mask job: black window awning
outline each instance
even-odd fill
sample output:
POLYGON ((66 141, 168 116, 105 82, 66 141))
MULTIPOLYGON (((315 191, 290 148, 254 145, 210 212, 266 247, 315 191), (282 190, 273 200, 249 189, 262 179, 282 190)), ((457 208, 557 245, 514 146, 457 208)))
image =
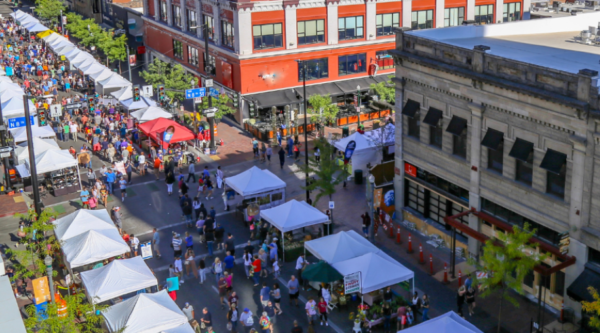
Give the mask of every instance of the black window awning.
POLYGON ((588 263, 583 271, 567 289, 567 295, 572 298, 579 302, 584 301, 593 302, 594 300, 588 289, 589 286, 596 286, 596 289, 600 284, 600 268, 588 263))
POLYGON ((402 114, 411 118, 413 118, 420 109, 420 103, 410 99, 408 99, 408 100, 404 107, 402 111, 402 114))
POLYGON ((467 127, 467 120, 463 118, 455 116, 453 116, 446 130, 448 132, 456 136, 460 136, 464 131, 467 127))
POLYGON ((517 138, 509 154, 509 156, 519 160, 527 163, 531 163, 531 158, 534 146, 534 143, 518 138, 517 138))
POLYGON ((443 117, 443 113, 441 110, 431 107, 430 106, 429 110, 424 119, 423 122, 431 126, 438 126, 439 120, 443 117))
POLYGON ((248 99, 253 100, 257 102, 260 108, 269 108, 273 106, 282 106, 300 103, 302 101, 297 98, 296 94, 293 89, 283 89, 285 90, 280 90, 262 93, 244 96, 248 99))
POLYGON ((481 143, 484 146, 495 151, 497 151, 503 141, 503 139, 504 133, 490 128, 489 127, 481 143))
POLYGON ((555 151, 551 149, 547 149, 546 153, 540 167, 548 171, 556 174, 560 174, 562 169, 566 162, 567 156, 566 154, 555 151))

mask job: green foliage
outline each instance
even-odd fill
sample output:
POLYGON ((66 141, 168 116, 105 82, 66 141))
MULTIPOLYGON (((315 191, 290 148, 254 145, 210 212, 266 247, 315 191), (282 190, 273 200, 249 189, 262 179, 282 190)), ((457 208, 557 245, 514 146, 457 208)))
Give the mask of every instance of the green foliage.
POLYGON ((152 85, 155 90, 159 84, 164 84, 167 96, 171 99, 177 98, 182 99, 184 98, 184 90, 191 88, 192 75, 186 73, 180 64, 173 64, 167 63, 155 58, 153 62, 148 65, 148 71, 142 71, 141 76, 147 83, 152 85), (171 90, 182 90, 179 92, 169 90, 171 90))
POLYGON ((66 317, 58 317, 58 308, 56 303, 49 303, 47 310, 48 319, 43 319, 36 314, 34 305, 27 306, 26 310, 29 316, 24 322, 28 333, 87 333, 99 333, 106 332, 101 328, 104 318, 100 313, 108 307, 108 305, 95 305, 95 310, 93 305, 87 302, 84 293, 74 294, 62 297, 66 301, 67 309, 66 317))
MULTIPOLYGON (((51 218, 56 218, 57 214, 50 208, 46 208, 38 219, 34 209, 30 209, 27 214, 17 214, 16 216, 31 224, 24 228, 25 235, 22 240, 26 245, 8 249, 6 251, 11 258, 15 272, 12 281, 27 278, 37 278, 45 275, 46 269, 44 259, 46 255, 51 255, 55 251, 59 251, 60 245, 54 235, 49 235, 53 230, 53 224, 50 222, 51 218)), ((54 271, 53 273, 54 277, 58 273, 54 271)))
POLYGON ((116 38, 113 37, 114 32, 111 28, 111 30, 103 35, 103 39, 100 40, 100 47, 103 51, 110 61, 125 61, 127 58, 127 38, 125 34, 123 34, 116 38))
POLYGON ((343 165, 339 165, 335 159, 334 152, 334 147, 324 138, 322 137, 314 141, 315 147, 319 149, 321 158, 318 163, 312 153, 310 154, 308 166, 301 166, 299 172, 305 173, 307 170, 309 175, 314 175, 314 180, 307 187, 303 187, 303 189, 318 192, 312 204, 316 206, 317 202, 324 196, 331 198, 336 191, 336 186, 344 181, 344 179, 348 177, 348 173, 343 165))
MULTIPOLYGON (((233 114, 236 110, 230 106, 233 103, 227 94, 222 94, 217 98, 212 98, 212 106, 217 108, 214 118, 216 119, 220 119, 227 114, 233 114)), ((208 108, 208 98, 202 98, 202 103, 198 105, 198 111, 200 112, 203 110, 208 108)))
POLYGON ((308 98, 308 102, 313 108, 313 112, 311 116, 311 121, 314 123, 318 123, 323 124, 326 122, 335 122, 336 120, 339 109, 337 105, 331 102, 329 94, 325 95, 314 95, 308 98))
POLYGON ((370 89, 374 91, 380 98, 380 99, 385 101, 391 104, 395 104, 395 86, 391 80, 393 76, 389 75, 390 80, 386 82, 382 82, 375 84, 370 84, 370 89))
POLYGON ((58 0, 36 0, 35 3, 36 5, 35 12, 38 16, 42 18, 50 21, 55 24, 60 23, 59 18, 61 11, 67 10, 62 1, 58 0))
MULTIPOLYGON (((534 234, 536 230, 530 230, 530 226, 526 223, 522 229, 514 225, 512 232, 497 232, 497 239, 491 239, 486 242, 483 248, 483 253, 480 265, 480 269, 488 272, 488 277, 477 281, 481 286, 480 290, 483 290, 480 296, 485 297, 497 291, 501 292, 501 298, 498 328, 500 332, 500 328, 502 305, 504 298, 516 307, 520 306, 518 301, 510 295, 510 290, 513 290, 520 294, 523 294, 523 280, 537 265, 545 259, 545 256, 534 253, 530 255, 524 248, 528 247, 529 240, 534 234)), ((479 264, 471 261, 471 263, 476 265, 479 264)))
POLYGON ((589 285, 588 289, 594 300, 593 302, 582 301, 582 309, 586 312, 591 316, 590 320, 588 323, 588 327, 595 328, 597 332, 600 332, 600 296, 597 290, 593 287, 589 285))

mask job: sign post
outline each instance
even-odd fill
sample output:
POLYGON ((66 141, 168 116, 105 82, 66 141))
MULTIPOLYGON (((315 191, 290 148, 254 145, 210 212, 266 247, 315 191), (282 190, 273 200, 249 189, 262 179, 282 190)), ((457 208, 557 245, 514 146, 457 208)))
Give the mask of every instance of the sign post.
POLYGON ((144 85, 143 87, 142 85, 142 90, 145 97, 153 97, 153 89, 152 85, 144 85))
POLYGON ((62 115, 62 105, 60 104, 54 104, 50 106, 50 116, 56 118, 63 116, 62 115))
POLYGON ((186 89, 185 92, 185 98, 187 99, 191 99, 205 97, 206 95, 206 89, 204 88, 196 88, 192 89, 186 89))

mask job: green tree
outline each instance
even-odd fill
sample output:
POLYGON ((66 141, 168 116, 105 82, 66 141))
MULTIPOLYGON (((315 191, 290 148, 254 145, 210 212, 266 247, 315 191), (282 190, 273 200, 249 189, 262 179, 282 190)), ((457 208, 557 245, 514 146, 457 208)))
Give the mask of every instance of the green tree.
POLYGON ((314 140, 315 148, 319 149, 320 155, 320 162, 318 162, 314 156, 309 156, 309 164, 301 167, 299 172, 304 173, 308 171, 309 176, 314 176, 309 185, 302 189, 313 191, 317 191, 317 195, 313 201, 313 205, 316 205, 319 200, 323 197, 327 197, 331 200, 336 191, 336 186, 343 182, 348 176, 347 171, 343 165, 338 164, 334 155, 335 149, 324 137, 314 140))
POLYGON ((390 75, 388 81, 370 85, 370 89, 374 91, 380 98, 380 99, 385 101, 391 104, 395 104, 395 86, 391 79, 393 76, 390 75))
POLYGON ((520 294, 523 294, 523 280, 537 265, 545 259, 545 255, 540 255, 533 253, 528 253, 525 250, 529 243, 530 238, 534 235, 535 230, 530 230, 530 226, 526 223, 522 229, 514 225, 512 232, 497 232, 497 239, 491 239, 486 242, 483 248, 483 254, 479 264, 471 260, 472 264, 478 266, 480 270, 488 272, 488 277, 477 281, 480 285, 482 291, 481 296, 486 297, 496 292, 501 294, 498 318, 498 332, 501 332, 501 320, 503 301, 507 300, 516 307, 520 307, 518 301, 511 295, 510 291, 513 290, 520 294))
POLYGON ((99 43, 99 47, 107 57, 107 60, 111 62, 118 61, 119 63, 119 70, 121 73, 121 62, 125 61, 127 57, 127 38, 125 34, 123 34, 118 37, 114 38, 114 32, 112 29, 109 31, 104 33, 99 43))
POLYGON ((35 0, 36 5, 35 12, 38 16, 42 18, 50 21, 55 24, 59 23, 59 19, 61 11, 67 10, 62 1, 58 0, 35 0))
POLYGON ((589 285, 588 289, 594 300, 593 302, 582 301, 582 309, 586 312, 592 316, 588 324, 589 327, 595 328, 597 332, 600 332, 600 296, 597 290, 593 287, 589 285))
POLYGON ((324 123, 334 123, 337 118, 337 114, 339 110, 338 106, 336 104, 332 103, 329 94, 323 96, 321 95, 314 95, 309 97, 308 102, 312 107, 313 111, 311 117, 311 122, 320 124, 320 134, 322 135, 324 131, 324 123))
MULTIPOLYGON (((220 120, 224 116, 228 114, 233 114, 236 110, 230 106, 231 104, 231 100, 227 94, 222 94, 217 97, 219 98, 212 97, 212 106, 218 108, 214 115, 215 120, 220 120)), ((208 98, 206 97, 202 99, 202 103, 198 104, 197 111, 202 112, 202 110, 208 109, 208 98)))
POLYGON ((26 309, 29 317, 23 321, 28 333, 100 333, 105 332, 101 325, 105 321, 100 312, 106 309, 109 305, 93 305, 87 301, 84 293, 79 293, 74 295, 67 295, 63 297, 67 307, 66 315, 58 316, 58 307, 56 303, 49 303, 47 309, 47 318, 45 319, 38 315, 34 305, 29 305, 26 309))
POLYGON ((185 89, 191 89, 191 81, 195 78, 191 75, 186 73, 180 64, 173 64, 167 63, 155 58, 153 62, 149 64, 148 71, 142 71, 141 76, 147 83, 152 85, 156 89, 158 85, 163 84, 165 85, 166 94, 171 100, 177 98, 181 100, 184 98, 185 89), (178 91, 172 91, 174 90, 180 90, 178 91))

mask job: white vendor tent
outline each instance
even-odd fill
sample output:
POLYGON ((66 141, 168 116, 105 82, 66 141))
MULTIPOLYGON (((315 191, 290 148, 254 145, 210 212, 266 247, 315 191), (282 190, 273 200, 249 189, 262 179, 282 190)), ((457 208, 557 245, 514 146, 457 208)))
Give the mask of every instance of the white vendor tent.
POLYGON ((174 328, 161 331, 160 333, 196 333, 196 332, 191 326, 189 323, 185 323, 187 324, 184 324, 174 328))
POLYGON ((13 288, 11 284, 10 279, 7 275, 2 275, 0 278, 0 321, 2 324, 2 332, 19 333, 25 333, 27 332, 14 293, 13 288))
POLYGON ((66 261, 70 268, 74 268, 94 263, 113 257, 121 255, 130 251, 130 247, 124 241, 116 228, 104 230, 90 230, 66 240, 62 244, 62 249, 64 253, 66 261))
MULTIPOLYGON (((145 108, 132 112, 130 115, 135 118, 141 123, 142 123, 159 118, 171 119, 173 116, 172 114, 159 107, 155 106, 145 108)), ((127 89, 130 90, 132 89, 127 89)))
MULTIPOLYGON (((32 133, 32 137, 47 138, 53 138, 57 135, 49 125, 40 127, 36 125, 31 127, 32 133)), ((10 130, 12 136, 16 144, 17 143, 27 141, 27 135, 25 127, 21 127, 16 129, 10 130)))
POLYGON ((103 267, 80 273, 80 276, 87 293, 89 299, 91 303, 96 304, 113 299, 120 296, 154 286, 158 285, 157 279, 144 261, 139 255, 129 259, 119 260, 115 260, 103 267))
POLYGON ((369 140, 365 135, 355 132, 355 133, 338 141, 334 142, 334 147, 344 153, 349 142, 354 141, 356 146, 350 161, 352 167, 352 171, 362 169, 364 175, 368 171, 367 164, 376 164, 382 160, 382 154, 381 149, 378 148, 375 143, 369 140))
MULTIPOLYGON (((1 104, 2 112, 3 117, 19 115, 24 115, 25 111, 24 110, 24 106, 23 99, 22 95, 16 95, 13 97, 6 101, 2 100, 1 104)), ((28 100, 29 104, 29 110, 31 115, 36 114, 36 110, 35 106, 31 100, 28 100)))
POLYGON ((362 294, 366 294, 413 278, 413 292, 414 290, 414 272, 413 272, 388 256, 385 257, 378 253, 369 253, 364 255, 344 261, 332 264, 333 267, 341 274, 345 276, 353 273, 360 272, 361 276, 362 294))
MULTIPOLYGON (((134 102, 132 98, 127 99, 123 100, 119 100, 119 101, 124 107, 130 111, 132 110, 136 110, 146 108, 153 106, 156 106, 156 102, 153 100, 144 96, 141 96, 140 100, 134 102)), ((131 87, 128 88, 131 90, 131 87)))
POLYGON ((93 73, 89 75, 94 81, 101 81, 106 79, 110 77, 114 72, 107 68, 103 68, 103 69, 97 72, 93 73))
POLYGON ((314 225, 325 223, 329 221, 328 216, 320 211, 316 208, 308 204, 304 201, 301 202, 294 199, 281 205, 268 209, 263 210, 260 214, 261 218, 270 223, 282 232, 287 232, 314 225))
MULTIPOLYGON (((78 166, 77 160, 70 154, 68 150, 48 150, 35 156, 36 170, 38 174, 43 174, 49 172, 67 168, 69 167, 78 166)), ((26 160, 26 163, 31 171, 29 160, 26 160)))
POLYGON ((78 48, 75 45, 71 44, 71 45, 67 45, 59 47, 54 50, 58 55, 63 55, 73 50, 78 48))
POLYGON ((279 178, 270 171, 261 169, 255 166, 237 175, 225 178, 225 184, 230 187, 242 196, 246 196, 284 188, 286 187, 286 183, 279 178))
POLYGON ((35 23, 22 25, 29 31, 32 32, 40 32, 49 30, 47 27, 42 24, 38 22, 35 23))
POLYGON ((113 223, 109 214, 106 209, 96 210, 80 209, 72 213, 54 221, 54 230, 56 238, 60 241, 69 239, 90 230, 102 230, 115 229, 115 225, 113 223))
POLYGON ((483 333, 483 332, 453 311, 449 312, 406 329, 402 330, 402 333, 483 333))
POLYGON ((124 87, 127 87, 132 85, 130 82, 121 76, 115 73, 101 81, 96 81, 96 91, 100 92, 101 94, 106 95, 110 94, 110 92, 118 90, 124 87))
POLYGON ((395 144, 395 125, 390 123, 389 123, 384 126, 364 133, 365 138, 380 147, 383 146, 389 146, 395 144))
POLYGON ((87 66, 96 62, 98 61, 91 56, 89 57, 75 62, 71 62, 76 69, 79 69, 87 66))
POLYGON ((42 38, 46 43, 49 43, 53 41, 58 38, 62 38, 63 37, 59 34, 55 32, 52 33, 42 38))
POLYGON ((78 63, 90 58, 93 59, 93 56, 86 52, 81 52, 75 55, 70 58, 68 58, 71 63, 73 64, 78 63))
MULTIPOLYGON (((61 150, 57 143, 54 139, 42 139, 38 137, 34 137, 32 140, 34 151, 34 156, 38 154, 42 153, 48 150, 61 150)), ((29 152, 28 143, 24 142, 17 145, 15 149, 15 155, 17 160, 17 164, 21 164, 29 159, 29 152)))
POLYGON ((74 57, 83 51, 77 48, 74 48, 70 50, 65 52, 63 55, 68 59, 74 57))
POLYGON ((67 46, 74 46, 74 44, 65 38, 63 37, 59 38, 58 38, 50 42, 49 45, 52 49, 56 51, 59 47, 60 48, 67 46))
POLYGON ((20 10, 18 10, 14 12, 9 14, 9 16, 13 17, 15 20, 19 20, 26 17, 29 17, 29 15, 24 12, 20 10))
POLYGON ((130 99, 133 97, 133 93, 131 88, 129 87, 123 87, 123 88, 117 91, 111 92, 111 95, 117 99, 117 100, 122 101, 129 99, 130 99))
POLYGON ((349 231, 342 231, 335 234, 315 239, 304 243, 305 249, 307 250, 319 259, 331 264, 355 258, 368 253, 377 253, 381 250, 371 243, 362 236, 352 230, 349 231))
POLYGON ((85 75, 89 75, 103 71, 103 70, 107 68, 101 64, 97 62, 95 62, 85 67, 81 67, 80 69, 85 75))
POLYGON ((125 301, 110 307, 103 312, 109 332, 133 333, 150 332, 161 332, 181 326, 188 323, 186 315, 181 311, 177 305, 169 296, 166 289, 156 293, 150 294, 145 293, 139 294, 125 301), (121 332, 122 328, 126 328, 121 332))

